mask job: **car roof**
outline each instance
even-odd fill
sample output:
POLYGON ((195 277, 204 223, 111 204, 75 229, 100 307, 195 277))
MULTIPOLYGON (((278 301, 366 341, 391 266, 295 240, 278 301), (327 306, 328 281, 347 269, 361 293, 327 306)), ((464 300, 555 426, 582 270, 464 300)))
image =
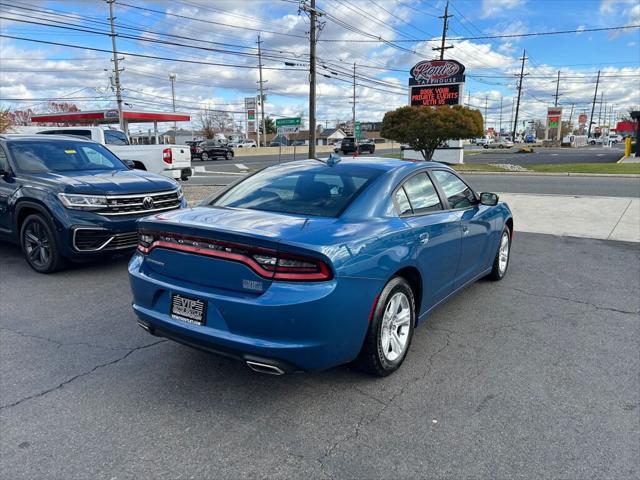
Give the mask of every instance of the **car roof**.
POLYGON ((0 134, 0 139, 7 140, 17 140, 40 141, 63 140, 67 140, 67 141, 71 139, 79 141, 89 142, 93 142, 93 141, 84 137, 75 135, 55 135, 33 134, 0 134))
MULTIPOLYGON (((449 166, 438 162, 428 161, 419 161, 407 160, 384 157, 375 157, 371 156, 363 157, 346 157, 341 157, 340 165, 355 165, 386 171, 388 172, 398 170, 404 170, 408 172, 424 168, 434 168, 436 167, 450 169, 449 166)), ((284 165, 317 166, 319 160, 309 159, 288 162, 279 165, 284 165)), ((327 160, 320 158, 321 162, 327 160)), ((276 163, 275 167, 279 166, 276 163)))

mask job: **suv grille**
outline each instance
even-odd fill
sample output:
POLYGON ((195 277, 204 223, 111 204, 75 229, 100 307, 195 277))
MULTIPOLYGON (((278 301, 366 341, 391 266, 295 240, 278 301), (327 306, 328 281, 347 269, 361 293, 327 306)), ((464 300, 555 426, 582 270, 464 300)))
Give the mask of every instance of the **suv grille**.
POLYGON ((105 230, 79 228, 74 231, 73 240, 74 248, 79 251, 104 251, 134 248, 137 246, 137 231, 115 234, 105 230))
POLYGON ((100 210, 99 214, 106 215, 119 215, 144 214, 173 209, 179 208, 182 196, 180 190, 136 195, 110 196, 107 197, 108 207, 100 210))

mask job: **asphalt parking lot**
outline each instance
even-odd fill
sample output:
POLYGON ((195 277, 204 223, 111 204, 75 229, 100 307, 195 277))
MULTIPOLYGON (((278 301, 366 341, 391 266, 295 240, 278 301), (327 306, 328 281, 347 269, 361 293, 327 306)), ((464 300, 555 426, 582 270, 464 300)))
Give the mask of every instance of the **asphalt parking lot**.
POLYGON ((270 378, 250 371, 240 364, 150 336, 137 327, 131 307, 125 258, 82 266, 47 277, 30 271, 16 247, 0 243, 0 476, 7 479, 250 478, 529 478, 597 478, 636 479, 640 474, 640 359, 637 352, 640 341, 640 254, 636 244, 517 233, 509 274, 502 283, 478 282, 437 310, 417 331, 404 368, 386 379, 373 379, 348 366, 319 373, 270 378))

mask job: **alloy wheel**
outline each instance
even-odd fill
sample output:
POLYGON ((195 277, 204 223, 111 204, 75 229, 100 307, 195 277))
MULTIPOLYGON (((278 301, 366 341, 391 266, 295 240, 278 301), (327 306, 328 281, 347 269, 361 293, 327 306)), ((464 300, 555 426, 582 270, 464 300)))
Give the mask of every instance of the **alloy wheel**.
POLYGON ((205 152, 204 151, 201 155, 201 160, 204 161, 208 161, 209 159, 209 155, 205 152))
POLYGON ((24 245, 26 254, 29 261, 39 268, 46 268, 51 259, 51 248, 50 239, 44 226, 38 221, 31 221, 24 230, 24 245))
POLYGON ((501 276, 505 273, 507 268, 510 250, 509 239, 509 234, 506 230, 502 235, 499 250, 499 255, 498 264, 499 272, 501 276))
POLYGON ((387 360, 393 362, 402 356, 407 346, 409 337, 411 317, 410 303, 406 295, 402 292, 397 292, 391 298, 386 307, 382 321, 381 328, 381 344, 383 354, 387 360))

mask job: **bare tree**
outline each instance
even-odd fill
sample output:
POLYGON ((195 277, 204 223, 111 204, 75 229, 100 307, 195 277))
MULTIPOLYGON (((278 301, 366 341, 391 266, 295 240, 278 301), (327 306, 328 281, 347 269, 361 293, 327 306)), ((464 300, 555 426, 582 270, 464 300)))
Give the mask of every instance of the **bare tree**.
POLYGON ((10 110, 7 108, 2 108, 0 111, 0 133, 7 132, 13 125, 13 121, 10 110))
POLYGON ((214 138, 215 134, 220 133, 226 134, 234 131, 235 127, 233 116, 227 112, 217 110, 213 110, 206 108, 198 115, 198 126, 202 131, 204 138, 210 139, 214 138))
POLYGON ((31 125, 31 116, 35 114, 34 110, 29 109, 23 110, 16 109, 9 112, 10 117, 13 125, 18 126, 24 126, 31 125))

